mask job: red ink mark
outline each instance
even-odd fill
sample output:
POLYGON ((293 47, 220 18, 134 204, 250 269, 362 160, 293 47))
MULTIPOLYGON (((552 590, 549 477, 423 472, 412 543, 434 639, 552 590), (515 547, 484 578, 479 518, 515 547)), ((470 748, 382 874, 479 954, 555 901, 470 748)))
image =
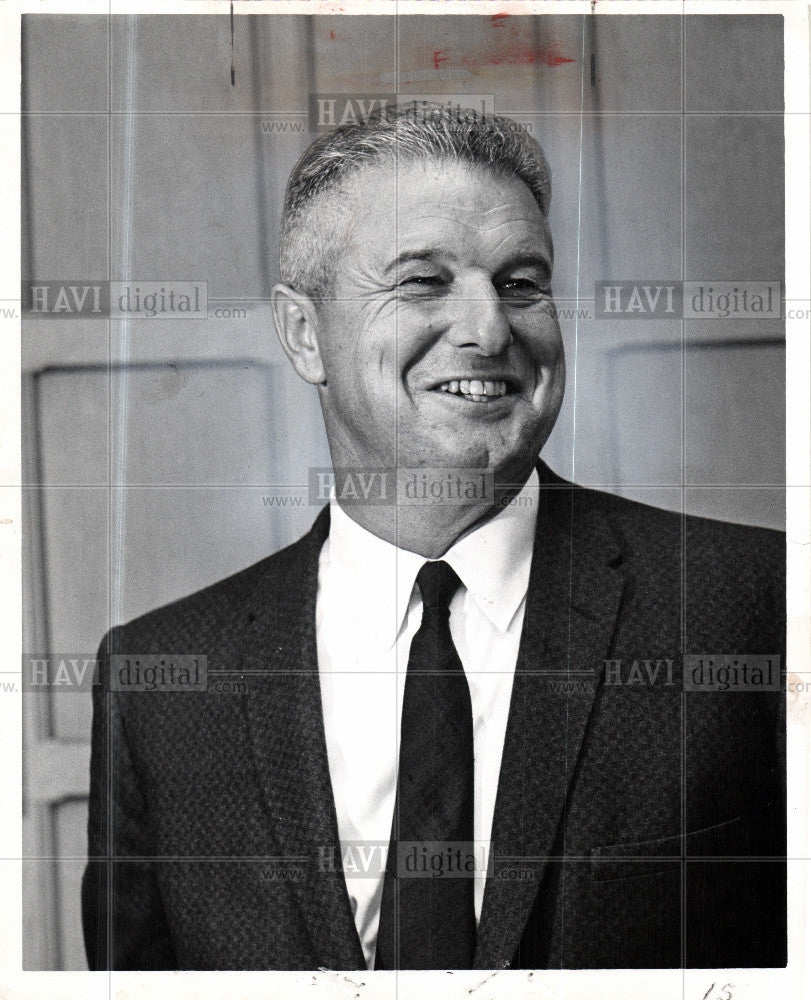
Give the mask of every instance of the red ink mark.
POLYGON ((334 30, 331 30, 330 32, 330 36, 333 41, 335 39, 335 35, 334 30))
POLYGON ((433 60, 434 68, 438 70, 441 66, 456 67, 505 66, 530 65, 540 62, 552 68, 565 64, 577 62, 574 58, 567 57, 560 52, 556 45, 549 48, 518 49, 497 54, 476 57, 465 54, 454 56, 448 55, 448 50, 438 50, 433 53, 433 60))
POLYGON ((494 27, 500 27, 510 15, 507 13, 499 13, 491 16, 491 21, 494 27))
POLYGON ((544 61, 551 67, 558 66, 567 63, 574 63, 576 59, 565 57, 555 52, 549 52, 544 61))

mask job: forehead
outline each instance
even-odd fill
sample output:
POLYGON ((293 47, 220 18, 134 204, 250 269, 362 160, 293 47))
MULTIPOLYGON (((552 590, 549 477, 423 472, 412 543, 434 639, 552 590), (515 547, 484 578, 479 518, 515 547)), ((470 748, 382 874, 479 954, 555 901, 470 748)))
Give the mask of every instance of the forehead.
POLYGON ((490 256, 508 252, 539 251, 551 257, 551 238, 547 222, 527 185, 517 175, 501 176, 486 167, 457 161, 427 160, 365 167, 352 178, 346 189, 352 203, 350 234, 346 253, 372 258, 384 265, 387 258, 408 251, 418 252, 428 247, 442 249, 443 245, 455 256, 459 250, 490 256))

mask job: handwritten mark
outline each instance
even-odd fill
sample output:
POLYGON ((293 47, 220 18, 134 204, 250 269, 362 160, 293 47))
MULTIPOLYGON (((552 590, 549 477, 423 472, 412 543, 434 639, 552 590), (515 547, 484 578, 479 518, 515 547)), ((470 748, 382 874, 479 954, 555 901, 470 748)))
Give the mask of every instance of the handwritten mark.
POLYGON ((716 985, 714 982, 709 988, 702 999, 703 1000, 732 1000, 734 985, 730 983, 728 983, 723 986, 713 995, 716 985))
MULTIPOLYGON (((349 984, 356 989, 360 989, 366 986, 365 981, 357 982, 352 979, 348 976, 342 973, 323 967, 319 967, 318 972, 326 973, 336 978, 340 982, 349 984)), ((313 977, 313 985, 315 982, 316 977, 313 977)))
POLYGON ((482 986, 484 985, 498 974, 498 972, 494 971, 483 980, 475 986, 470 988, 467 990, 468 994, 472 994, 482 986))

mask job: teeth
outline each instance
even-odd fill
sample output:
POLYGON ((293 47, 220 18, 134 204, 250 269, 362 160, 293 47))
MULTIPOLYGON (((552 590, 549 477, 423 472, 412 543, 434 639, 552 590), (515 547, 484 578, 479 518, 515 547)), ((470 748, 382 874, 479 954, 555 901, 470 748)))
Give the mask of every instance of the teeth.
POLYGON ((473 397, 479 402, 489 397, 497 397, 506 395, 507 391, 506 381, 501 380, 497 381, 473 379, 463 379, 444 382, 436 388, 441 391, 473 397))

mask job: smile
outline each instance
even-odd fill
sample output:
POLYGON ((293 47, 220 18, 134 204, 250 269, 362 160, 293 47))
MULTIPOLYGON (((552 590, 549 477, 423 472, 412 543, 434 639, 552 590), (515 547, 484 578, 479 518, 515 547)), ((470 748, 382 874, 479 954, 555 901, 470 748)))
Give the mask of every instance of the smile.
POLYGON ((460 396, 472 402, 487 402, 505 396, 509 390, 506 382, 501 380, 461 379, 444 382, 437 386, 435 391, 438 391, 460 396))

